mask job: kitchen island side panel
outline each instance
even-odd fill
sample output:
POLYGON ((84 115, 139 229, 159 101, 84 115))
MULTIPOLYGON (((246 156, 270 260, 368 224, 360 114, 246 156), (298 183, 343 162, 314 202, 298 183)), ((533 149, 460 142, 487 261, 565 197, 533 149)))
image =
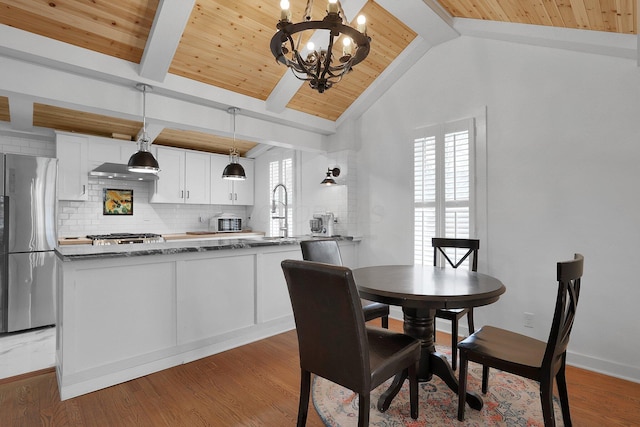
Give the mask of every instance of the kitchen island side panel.
POLYGON ((255 272, 255 254, 238 255, 209 259, 187 260, 178 263, 179 276, 181 280, 177 282, 178 332, 178 344, 180 345, 212 337, 251 326, 255 323, 254 318, 255 296, 254 290, 255 272))
POLYGON ((67 326, 72 325, 71 337, 77 342, 73 346, 84 350, 75 354, 74 371, 78 372, 168 349, 176 346, 175 267, 173 263, 159 263, 142 266, 137 265, 88 268, 77 270, 72 302, 73 308, 73 318, 67 319, 67 326))
MULTIPOLYGON (((64 400, 198 359, 293 329, 295 325, 280 263, 284 259, 301 259, 298 242, 271 245, 266 242, 257 247, 233 244, 228 250, 215 246, 186 246, 184 251, 173 247, 158 254, 152 251, 129 253, 127 247, 123 253, 98 251, 92 254, 75 256, 58 252, 57 266, 59 282, 57 300, 59 304, 56 352, 56 366, 60 396, 64 400)), ((357 246, 354 241, 341 242, 341 247, 357 246)))

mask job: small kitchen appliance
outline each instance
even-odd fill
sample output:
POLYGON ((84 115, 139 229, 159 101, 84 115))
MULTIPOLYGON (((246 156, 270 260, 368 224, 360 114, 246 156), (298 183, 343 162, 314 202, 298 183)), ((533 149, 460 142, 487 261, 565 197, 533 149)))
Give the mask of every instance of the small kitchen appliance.
POLYGON ((238 232, 242 231, 242 219, 235 215, 227 213, 223 213, 210 219, 209 224, 209 231, 216 232, 238 232))
POLYGON ((313 219, 310 220, 310 227, 312 236, 321 237, 329 237, 333 236, 334 216, 330 211, 325 213, 317 213, 313 215, 313 219))
POLYGON ((115 245, 122 244, 151 243, 161 243, 166 240, 159 234, 147 233, 112 233, 114 234, 96 235, 87 235, 87 238, 92 239, 92 245, 115 245))

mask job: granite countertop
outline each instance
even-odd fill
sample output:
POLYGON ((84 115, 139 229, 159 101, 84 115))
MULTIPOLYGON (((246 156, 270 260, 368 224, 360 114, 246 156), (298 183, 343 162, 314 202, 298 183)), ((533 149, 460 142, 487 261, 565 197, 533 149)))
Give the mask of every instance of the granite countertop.
MULTIPOLYGON (((95 246, 86 244, 82 245, 59 245, 55 251, 59 259, 66 262, 68 261, 126 257, 199 252, 218 250, 241 249, 259 247, 293 245, 298 245, 300 241, 318 238, 307 235, 287 238, 257 236, 244 238, 210 239, 205 238, 168 240, 162 243, 144 244, 132 244, 95 246)), ((332 239, 354 241, 360 240, 351 236, 333 236, 332 239)))
MULTIPOLYGON (((264 236, 264 232, 245 231, 229 233, 229 232, 194 231, 188 231, 183 233, 163 234, 162 236, 166 241, 179 240, 213 239, 222 239, 264 236)), ((92 241, 85 236, 81 236, 79 237, 62 237, 58 239, 58 246, 75 245, 91 245, 92 241)))

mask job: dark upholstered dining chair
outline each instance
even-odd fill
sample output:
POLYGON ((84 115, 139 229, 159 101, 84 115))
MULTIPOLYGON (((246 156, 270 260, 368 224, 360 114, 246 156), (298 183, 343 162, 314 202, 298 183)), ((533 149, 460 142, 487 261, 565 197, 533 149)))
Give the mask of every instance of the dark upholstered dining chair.
MULTIPOLYGON (((561 404, 564 427, 571 427, 571 423, 567 387, 565 376, 566 352, 579 298, 584 259, 581 254, 575 254, 573 261, 557 262, 557 274, 558 288, 554 314, 548 341, 544 342, 530 337, 495 327, 485 326, 458 344, 460 352, 459 396, 465 396, 467 385, 467 373, 468 361, 472 361, 483 365, 482 392, 487 393, 489 370, 492 367, 539 382, 541 402, 545 427, 555 427, 555 420, 553 406, 553 381, 555 376, 561 404)), ((465 399, 459 399, 458 410, 458 420, 464 421, 465 399)))
MULTIPOLYGON (((432 245, 434 249, 433 266, 437 265, 438 254, 441 254, 453 268, 458 268, 466 259, 470 257, 470 267, 471 271, 477 271, 477 258, 479 246, 479 240, 473 239, 443 238, 432 238, 432 245), (446 250, 450 248, 467 250, 455 262, 456 257, 452 260, 446 250)), ((466 314, 468 323, 469 334, 474 332, 473 308, 463 308, 459 309, 436 309, 436 318, 446 319, 451 321, 451 332, 452 340, 451 344, 452 352, 452 369, 456 371, 457 363, 458 321, 466 314)), ((434 343, 435 339, 436 326, 434 318, 434 343)))
MULTIPOLYGON (((303 258, 305 260, 343 266, 339 247, 336 241, 332 239, 320 239, 318 240, 309 240, 300 242, 303 258)), ((390 310, 387 304, 360 299, 366 322, 377 318, 381 318, 381 323, 383 328, 388 328, 389 316, 390 310)))
POLYGON ((304 426, 307 420, 311 373, 325 378, 359 394, 359 427, 369 426, 370 391, 398 373, 408 374, 410 386, 410 409, 412 418, 418 418, 418 387, 417 372, 420 355, 420 341, 404 334, 377 327, 366 326, 355 282, 351 270, 346 267, 307 261, 286 260, 281 263, 292 304, 298 340, 301 374, 300 398, 297 425, 304 426))

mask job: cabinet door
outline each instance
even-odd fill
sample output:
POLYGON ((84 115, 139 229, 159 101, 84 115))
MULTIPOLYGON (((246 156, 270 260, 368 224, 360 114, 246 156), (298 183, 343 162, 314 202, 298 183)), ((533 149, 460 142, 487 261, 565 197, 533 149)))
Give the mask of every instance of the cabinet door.
POLYGON ((88 142, 88 158, 89 170, 93 169, 98 166, 107 162, 121 164, 127 164, 129 159, 137 150, 137 146, 135 142, 131 141, 126 141, 114 139, 93 137, 89 137, 88 142))
POLYGON ((210 158, 211 171, 210 198, 210 203, 218 205, 228 205, 233 204, 232 195, 232 181, 222 179, 222 173, 224 169, 229 162, 229 157, 221 155, 211 155, 210 158))
POLYGON ((69 200, 84 201, 88 199, 88 181, 87 158, 87 137, 81 136, 58 133, 56 137, 56 143, 57 157, 59 161, 58 166, 58 200, 69 200))
POLYGON ((185 161, 185 151, 162 147, 156 147, 156 158, 159 164, 160 170, 158 174, 158 179, 155 183, 154 188, 154 192, 151 198, 151 203, 184 203, 185 197, 184 183, 185 175, 184 171, 185 161))
POLYGON ((240 163, 243 167, 247 178, 243 181, 233 181, 233 203, 239 205, 254 205, 254 163, 253 159, 240 158, 240 163))
POLYGON ((185 181, 185 202, 191 204, 210 204, 210 186, 211 182, 210 175, 210 155, 208 154, 193 152, 186 152, 185 181))

